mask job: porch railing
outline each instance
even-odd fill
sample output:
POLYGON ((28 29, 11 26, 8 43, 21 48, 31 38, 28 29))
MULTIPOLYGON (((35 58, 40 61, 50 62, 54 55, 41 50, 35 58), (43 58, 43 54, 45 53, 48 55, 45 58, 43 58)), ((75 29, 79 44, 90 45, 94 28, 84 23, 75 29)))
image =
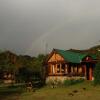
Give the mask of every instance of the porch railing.
POLYGON ((68 76, 69 77, 78 76, 82 77, 86 75, 83 73, 77 73, 71 72, 69 73, 48 73, 48 76, 68 76))

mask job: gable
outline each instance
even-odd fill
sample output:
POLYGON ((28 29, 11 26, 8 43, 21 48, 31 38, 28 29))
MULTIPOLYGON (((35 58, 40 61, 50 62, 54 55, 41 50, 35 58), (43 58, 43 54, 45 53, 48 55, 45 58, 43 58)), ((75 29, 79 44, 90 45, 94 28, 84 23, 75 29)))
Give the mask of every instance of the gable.
POLYGON ((49 58, 48 62, 52 62, 59 61, 64 61, 64 58, 59 54, 55 53, 54 52, 50 58, 49 58))
POLYGON ((91 56, 86 56, 83 60, 83 61, 90 62, 94 60, 91 56))

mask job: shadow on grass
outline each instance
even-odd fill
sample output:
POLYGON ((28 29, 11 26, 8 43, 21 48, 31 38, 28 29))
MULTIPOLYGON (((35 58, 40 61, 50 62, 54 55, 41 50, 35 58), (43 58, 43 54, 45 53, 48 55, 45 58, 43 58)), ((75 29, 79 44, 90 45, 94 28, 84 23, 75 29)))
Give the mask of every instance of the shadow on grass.
POLYGON ((24 89, 22 87, 14 86, 2 86, 4 87, 0 87, 0 100, 17 100, 18 98, 16 97, 20 96, 20 94, 24 92, 24 89), (14 98, 15 97, 17 98, 14 98), (12 99, 13 98, 15 99, 12 99))

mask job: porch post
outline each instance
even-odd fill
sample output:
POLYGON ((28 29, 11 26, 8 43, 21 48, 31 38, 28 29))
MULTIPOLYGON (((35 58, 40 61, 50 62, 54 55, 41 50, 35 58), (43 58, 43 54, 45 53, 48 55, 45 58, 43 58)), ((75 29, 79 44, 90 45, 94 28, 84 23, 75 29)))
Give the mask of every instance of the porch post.
POLYGON ((65 64, 65 74, 69 73, 68 72, 68 66, 69 65, 65 64))
POLYGON ((71 73, 73 73, 73 66, 71 66, 71 73))
POLYGON ((55 72, 55 65, 52 65, 52 73, 54 76, 55 72))
POLYGON ((57 63, 55 66, 55 74, 57 74, 57 63))
POLYGON ((62 64, 60 62, 60 75, 62 72, 62 64))

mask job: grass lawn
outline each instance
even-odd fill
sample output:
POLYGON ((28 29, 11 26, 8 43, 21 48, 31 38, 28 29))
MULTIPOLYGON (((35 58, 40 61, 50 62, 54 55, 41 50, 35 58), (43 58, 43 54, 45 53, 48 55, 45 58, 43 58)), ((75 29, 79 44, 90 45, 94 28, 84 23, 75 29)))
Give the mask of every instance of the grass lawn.
POLYGON ((23 93, 20 98, 19 100, 89 100, 87 99, 94 100, 100 100, 100 86, 95 87, 90 84, 92 83, 88 82, 83 82, 85 83, 82 83, 75 85, 67 87, 57 88, 53 88, 55 89, 48 87, 50 88, 46 87, 42 88, 38 90, 35 92, 27 93, 23 93))
POLYGON ((23 91, 23 89, 22 88, 18 86, 4 85, 0 85, 0 100, 18 100, 20 96, 23 91))
POLYGON ((90 82, 83 82, 85 83, 81 83, 79 84, 66 87, 52 88, 48 87, 44 87, 35 91, 36 92, 26 92, 20 93, 19 91, 15 91, 15 93, 11 93, 10 91, 10 94, 3 96, 3 99, 0 99, 1 100, 89 100, 87 99, 94 100, 100 100, 100 86, 98 86, 94 87, 90 82))

